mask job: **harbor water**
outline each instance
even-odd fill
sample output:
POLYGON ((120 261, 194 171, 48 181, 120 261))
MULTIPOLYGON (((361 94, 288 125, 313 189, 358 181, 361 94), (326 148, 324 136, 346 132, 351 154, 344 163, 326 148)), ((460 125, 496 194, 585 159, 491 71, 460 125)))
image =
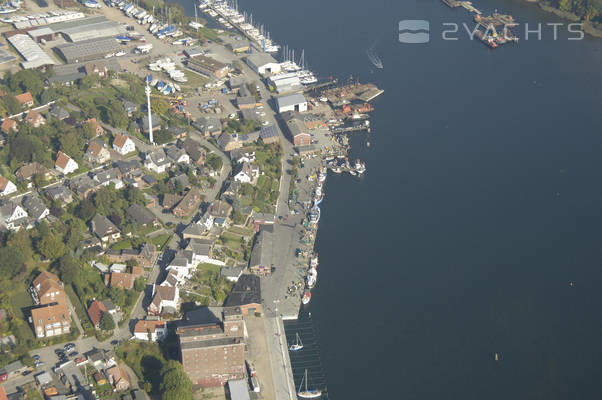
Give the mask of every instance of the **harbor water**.
MULTIPOLYGON (((576 36, 559 27, 556 41, 551 28, 542 27, 541 41, 533 34, 525 41, 524 24, 516 31, 521 40, 494 50, 469 39, 461 25, 454 41, 442 40, 443 23, 474 23, 464 8, 451 9, 437 0, 419 1, 359 0, 303 1, 238 0, 239 7, 253 14, 253 20, 264 24, 276 42, 305 52, 305 59, 316 73, 346 81, 353 74, 386 90, 374 103, 370 136, 352 134, 352 156, 366 161, 367 171, 363 178, 329 173, 316 245, 320 255, 320 278, 307 311, 311 311, 321 350, 321 361, 331 399, 601 399, 602 332, 602 99, 602 40, 588 37, 577 42, 567 38, 576 36), (431 41, 421 44, 400 44, 398 26, 400 20, 429 20, 431 41), (383 69, 376 69, 365 52, 371 47, 382 61, 383 69)), ((479 0, 472 3, 487 14, 499 10, 531 25, 565 21, 519 0, 479 0)))

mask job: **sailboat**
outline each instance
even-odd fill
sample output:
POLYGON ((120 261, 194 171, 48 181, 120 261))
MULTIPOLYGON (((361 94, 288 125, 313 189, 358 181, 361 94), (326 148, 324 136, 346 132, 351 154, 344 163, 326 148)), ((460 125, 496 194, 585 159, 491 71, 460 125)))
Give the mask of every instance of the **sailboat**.
POLYGON ((375 52, 375 47, 376 43, 374 43, 367 51, 367 53, 368 57, 373 64, 376 68, 381 69, 383 68, 383 64, 382 61, 375 52))
POLYGON ((298 351, 302 349, 303 349, 303 344, 298 333, 296 333, 296 343, 290 346, 289 349, 291 351, 298 351))
POLYGON ((299 389, 297 393, 298 397, 305 399, 311 399, 320 398, 322 394, 321 390, 315 389, 308 389, 308 373, 306 368, 304 377, 301 382, 299 389), (302 389, 304 380, 305 382, 305 387, 303 391, 302 389))

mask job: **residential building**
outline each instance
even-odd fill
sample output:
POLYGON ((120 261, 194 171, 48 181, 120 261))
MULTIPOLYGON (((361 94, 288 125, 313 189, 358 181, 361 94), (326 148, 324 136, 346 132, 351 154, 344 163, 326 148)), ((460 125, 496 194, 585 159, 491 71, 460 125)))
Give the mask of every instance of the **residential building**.
POLYGON ((69 113, 64 108, 60 106, 54 105, 49 111, 49 115, 61 121, 66 119, 69 118, 69 113))
POLYGON ((165 152, 168 158, 175 164, 189 164, 190 158, 188 154, 184 150, 172 145, 165 148, 165 152))
POLYGON ((100 77, 106 77, 108 74, 108 70, 107 68, 103 63, 99 62, 91 62, 86 64, 85 64, 84 68, 85 74, 89 76, 94 75, 100 77))
MULTIPOLYGON (((46 179, 50 177, 50 173, 46 167, 41 164, 37 162, 32 163, 28 164, 21 167, 16 171, 15 176, 20 180, 24 180, 31 181, 35 175, 42 175, 46 179)), ((31 182, 28 182, 28 189, 32 186, 31 182)))
MULTIPOLYGON (((151 113, 151 120, 153 131, 156 132, 160 130, 161 128, 161 122, 160 120, 155 113, 151 113)), ((140 122, 140 127, 143 133, 148 134, 149 132, 149 122, 148 117, 146 114, 143 118, 142 116, 140 122)))
POLYGON ((179 291, 178 287, 174 287, 153 285, 153 297, 147 311, 148 311, 149 315, 172 314, 177 312, 179 304, 179 291))
POLYGON ((34 331, 37 338, 42 338, 55 336, 70 333, 70 325, 71 323, 67 303, 52 303, 31 310, 31 320, 34 327, 34 331))
POLYGON ((100 123, 98 122, 96 118, 90 118, 84 122, 94 133, 95 136, 100 136, 104 134, 104 129, 100 123))
POLYGON ((44 202, 40 198, 40 197, 34 194, 29 194, 22 197, 22 205, 25 210, 30 218, 35 222, 40 221, 45 218, 49 215, 50 211, 46 206, 44 202))
POLYGON ((127 135, 117 134, 113 142, 113 149, 117 151, 120 155, 125 155, 136 150, 135 144, 133 140, 127 135))
POLYGON ((182 232, 182 236, 184 240, 192 238, 205 238, 207 234, 207 230, 204 225, 196 223, 190 223, 182 232))
POLYGON ((52 186, 54 187, 47 188, 44 192, 51 200, 56 201, 60 201, 66 204, 72 203, 73 199, 72 192, 68 188, 64 186, 52 186))
POLYGON ((15 361, 8 364, 0 369, 0 382, 2 382, 15 377, 21 376, 23 372, 27 370, 21 361, 15 361))
POLYGON ((39 304, 44 305, 58 302, 65 303, 67 302, 66 293, 65 293, 63 284, 56 275, 47 271, 42 271, 33 281, 30 290, 35 304, 39 304))
POLYGON ((121 237, 121 233, 119 229, 107 218, 97 213, 90 222, 91 230, 102 242, 109 242, 117 239, 121 237))
POLYGON ((152 211, 145 207, 137 204, 132 204, 127 210, 127 214, 137 225, 142 226, 146 226, 155 224, 156 218, 152 211))
POLYGON ((102 164, 107 163, 110 159, 110 153, 103 142, 97 141, 91 141, 84 156, 85 160, 91 163, 102 164))
POLYGON ((199 143, 194 140, 188 138, 182 142, 181 146, 186 152, 189 156, 190 159, 195 165, 200 166, 204 165, 206 161, 206 151, 199 143))
POLYGON ((44 117, 36 111, 32 109, 28 111, 24 119, 27 123, 31 124, 33 127, 37 128, 43 125, 45 125, 46 121, 44 117))
POLYGON ((101 320, 104 313, 107 312, 104 303, 98 300, 94 300, 90 305, 88 309, 88 314, 93 325, 95 329, 99 329, 101 320))
POLYGON ((139 266, 145 267, 151 267, 157 258, 157 251, 155 246, 151 244, 143 244, 139 250, 131 249, 125 249, 117 251, 113 250, 109 250, 105 255, 109 261, 119 263, 126 263, 130 260, 136 261, 139 266))
POLYGON ((18 230, 21 226, 27 222, 28 213, 19 205, 11 201, 4 201, 0 207, 0 225, 9 230, 18 230))
POLYGON ((1 128, 2 132, 8 134, 12 132, 16 132, 18 129, 18 125, 16 121, 10 118, 5 118, 3 122, 2 123, 1 128))
POLYGON ((259 175, 259 171, 258 167, 247 162, 243 162, 238 164, 237 164, 232 173, 235 181, 242 183, 250 183, 254 182, 259 175))
POLYGON ((112 367, 105 370, 105 373, 109 381, 114 388, 116 392, 121 392, 129 390, 131 385, 129 377, 127 373, 124 368, 118 365, 112 367))
POLYGON ((127 273, 115 272, 111 272, 109 278, 109 285, 112 289, 112 287, 117 287, 123 289, 131 289, 134 287, 135 277, 133 274, 127 273))
POLYGON ((197 209, 202 199, 202 195, 199 189, 193 186, 186 194, 178 204, 174 207, 172 211, 175 216, 180 217, 184 217, 189 215, 197 209))
POLYGON ((233 282, 237 282, 240 276, 242 275, 243 269, 242 267, 229 267, 225 266, 220 268, 220 276, 224 277, 230 281, 233 282))
POLYGON ((171 161, 167 157, 165 153, 162 149, 160 149, 150 153, 147 153, 144 163, 145 168, 157 173, 164 173, 171 165, 171 161))
POLYGON ((61 173, 65 175, 69 174, 76 171, 79 168, 78 163, 66 154, 59 150, 55 165, 55 169, 61 173))
POLYGON ((218 144, 223 151, 231 151, 235 149, 241 148, 243 144, 238 138, 238 134, 231 134, 227 132, 224 132, 218 137, 217 142, 218 144))
POLYGON ((15 184, 9 180, 4 177, 0 175, 0 196, 4 196, 9 195, 16 192, 17 188, 15 184))
POLYGON ((133 113, 137 111, 138 109, 138 105, 128 100, 123 99, 122 102, 124 109, 129 118, 130 117, 131 117, 133 113))
POLYGON ((156 341, 164 339, 167 333, 166 321, 156 320, 138 320, 134 328, 134 337, 139 340, 151 341, 156 342, 156 341))
POLYGON ((30 92, 26 92, 15 96, 15 99, 20 103, 23 108, 28 108, 33 107, 34 103, 33 97, 31 93, 30 92))
POLYGON ((216 200, 212 202, 207 211, 207 213, 215 218, 228 218, 232 210, 232 206, 226 202, 221 200, 216 200))
POLYGON ((235 99, 237 107, 241 110, 247 110, 256 108, 258 104, 256 98, 253 96, 250 95, 246 96, 240 96, 235 99))

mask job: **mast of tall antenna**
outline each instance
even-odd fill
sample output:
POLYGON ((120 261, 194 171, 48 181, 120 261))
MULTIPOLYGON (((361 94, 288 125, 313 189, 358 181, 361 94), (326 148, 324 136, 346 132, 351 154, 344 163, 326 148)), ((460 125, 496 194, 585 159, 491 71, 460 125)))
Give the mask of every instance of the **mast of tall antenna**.
POLYGON ((154 145, 153 130, 151 112, 151 101, 150 99, 151 89, 148 84, 148 78, 146 84, 145 92, 147 96, 148 121, 149 129, 149 142, 154 145))

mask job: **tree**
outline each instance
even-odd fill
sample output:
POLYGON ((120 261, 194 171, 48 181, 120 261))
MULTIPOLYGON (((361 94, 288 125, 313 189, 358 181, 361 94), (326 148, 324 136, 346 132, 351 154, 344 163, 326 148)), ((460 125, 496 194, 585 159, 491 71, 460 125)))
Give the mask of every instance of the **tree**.
POLYGON ((192 391, 192 383, 184 371, 182 365, 178 362, 170 359, 163 367, 161 372, 162 380, 160 387, 161 397, 165 400, 193 400, 192 391))
POLYGON ((145 279, 142 277, 137 277, 134 283, 134 289, 139 292, 143 290, 144 290, 145 286, 146 286, 145 279))
POLYGON ((80 202, 75 211, 76 216, 86 222, 90 220, 96 213, 96 208, 94 204, 90 201, 88 200, 82 200, 84 201, 80 202))
POLYGON ((115 327, 115 323, 112 316, 108 312, 104 312, 101 317, 99 324, 100 329, 107 331, 113 330, 115 327))
POLYGON ((64 255, 58 259, 58 268, 60 272, 60 277, 62 281, 66 284, 71 284, 76 278, 77 274, 79 270, 79 265, 77 261, 73 256, 69 255, 64 255))
POLYGON ((0 276, 3 277, 14 278, 20 271, 24 264, 25 260, 24 256, 17 248, 11 247, 0 247, 0 260, 3 260, 0 264, 0 276))
POLYGON ((37 243, 37 250, 46 258, 51 260, 55 260, 65 254, 65 246, 61 239, 56 235, 51 233, 43 236, 37 243))
POLYGON ((24 260, 28 260, 32 257, 33 253, 32 243, 29 232, 25 229, 21 229, 16 232, 12 232, 9 236, 7 242, 7 246, 15 249, 23 256, 24 260))

